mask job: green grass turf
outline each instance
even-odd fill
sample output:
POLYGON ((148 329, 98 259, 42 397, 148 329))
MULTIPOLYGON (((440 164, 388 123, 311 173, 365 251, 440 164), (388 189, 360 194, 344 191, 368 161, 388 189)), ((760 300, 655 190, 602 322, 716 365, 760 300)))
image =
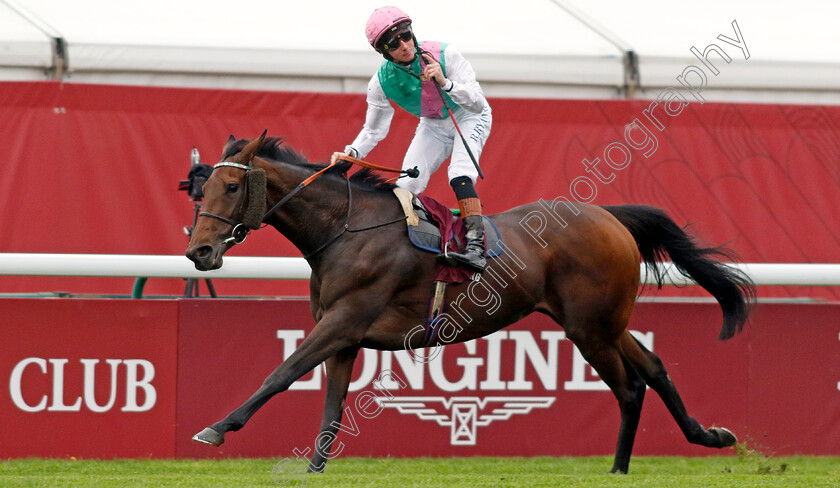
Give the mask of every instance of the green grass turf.
POLYGON ((266 487, 278 486, 337 487, 555 487, 681 487, 840 487, 840 457, 790 457, 768 458, 749 452, 741 452, 737 455, 696 458, 666 457, 635 457, 631 462, 629 475, 608 475, 611 457, 562 458, 448 458, 394 459, 341 458, 330 461, 326 473, 290 479, 288 475, 303 465, 291 464, 279 468, 278 479, 287 478, 287 484, 279 485, 272 480, 272 470, 279 460, 266 459, 204 460, 56 460, 32 459, 0 461, 0 486, 5 487, 266 487))

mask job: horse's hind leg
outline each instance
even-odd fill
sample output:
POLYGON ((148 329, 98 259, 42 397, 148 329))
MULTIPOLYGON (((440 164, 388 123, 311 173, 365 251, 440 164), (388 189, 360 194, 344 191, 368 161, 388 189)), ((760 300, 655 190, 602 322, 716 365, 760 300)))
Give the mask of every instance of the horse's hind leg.
POLYGON ((611 473, 627 473, 630 459, 640 419, 641 412, 647 385, 626 360, 622 357, 622 362, 627 380, 627 388, 629 395, 629 400, 625 402, 625 407, 620 407, 621 413, 621 421, 614 462, 611 473))
POLYGON ((627 473, 640 417, 646 386, 644 382, 629 363, 624 360, 617 345, 590 339, 585 341, 581 338, 576 342, 574 337, 569 337, 576 345, 586 360, 598 373, 601 378, 611 389, 619 405, 621 420, 614 463, 610 473, 627 473))
POLYGON ((720 448, 734 445, 737 441, 736 437, 727 429, 713 427, 707 430, 695 419, 689 415, 672 381, 658 356, 647 349, 633 337, 628 331, 621 338, 621 344, 623 355, 633 366, 646 383, 657 392, 689 442, 708 447, 720 448))
POLYGON ((327 461, 330 457, 331 448, 342 419, 342 414, 354 364, 359 348, 354 347, 340 351, 325 362, 327 371, 327 380, 326 397, 319 436, 326 436, 327 442, 323 445, 316 441, 317 448, 310 461, 309 472, 323 472, 327 461))

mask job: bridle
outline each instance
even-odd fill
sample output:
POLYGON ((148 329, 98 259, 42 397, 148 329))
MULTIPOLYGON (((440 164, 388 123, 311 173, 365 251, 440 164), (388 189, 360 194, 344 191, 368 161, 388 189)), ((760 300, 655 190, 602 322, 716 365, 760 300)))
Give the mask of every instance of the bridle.
MULTIPOLYGON (((230 237, 226 238, 222 243, 240 244, 244 242, 251 230, 256 230, 265 226, 267 219, 290 200, 295 195, 332 168, 341 160, 374 170, 398 173, 415 179, 419 174, 417 167, 404 170, 400 170, 372 164, 349 156, 345 156, 336 160, 305 179, 287 194, 262 216, 259 222, 251 222, 237 221, 232 218, 225 217, 205 211, 200 212, 198 216, 204 216, 216 219, 230 225, 232 228, 230 237)), ((347 183, 348 201, 346 220, 340 232, 331 238, 315 250, 304 256, 305 260, 321 252, 338 239, 346 232, 359 232, 374 229, 403 221, 408 217, 404 217, 358 229, 350 229, 350 220, 352 212, 352 186, 349 179, 345 173, 345 179, 347 183)), ((246 171, 243 183, 247 181, 246 190, 233 213, 244 213, 242 210, 250 194, 254 189, 249 179, 258 171, 262 172, 263 183, 265 178, 263 170, 253 168, 247 164, 226 161, 222 161, 213 166, 214 170, 221 167, 232 167, 246 171)))
MULTIPOLYGON (((246 225, 242 220, 236 221, 231 218, 226 217, 202 210, 198 215, 201 216, 213 218, 232 226, 231 235, 221 243, 226 244, 230 243, 237 244, 244 242, 253 226, 246 225)), ((222 167, 234 167, 245 171, 245 178, 243 178, 243 183, 248 182, 248 177, 253 168, 249 165, 227 161, 222 161, 213 166, 213 170, 222 167)), ((234 214, 241 213, 248 196, 247 192, 251 192, 250 185, 246 184, 242 199, 237 205, 234 214)))

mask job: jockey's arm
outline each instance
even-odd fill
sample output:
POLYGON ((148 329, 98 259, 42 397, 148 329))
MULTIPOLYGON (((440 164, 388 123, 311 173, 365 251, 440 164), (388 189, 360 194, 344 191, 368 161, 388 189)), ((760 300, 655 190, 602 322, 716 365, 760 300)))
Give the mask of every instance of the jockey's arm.
POLYGON ((459 51, 450 45, 444 52, 447 82, 443 88, 451 99, 461 107, 473 113, 481 113, 487 102, 470 64, 459 51))

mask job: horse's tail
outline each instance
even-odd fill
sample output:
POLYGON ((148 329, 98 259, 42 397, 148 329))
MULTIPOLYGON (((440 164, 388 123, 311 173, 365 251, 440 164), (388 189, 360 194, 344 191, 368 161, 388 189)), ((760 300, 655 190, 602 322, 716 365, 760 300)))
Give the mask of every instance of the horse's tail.
POLYGON ((681 228, 662 210, 654 207, 637 205, 602 206, 629 230, 636 242, 642 258, 654 275, 659 286, 663 284, 664 270, 657 265, 666 260, 666 253, 681 274, 692 279, 711 294, 719 303, 723 312, 723 324, 719 339, 728 339, 742 330, 750 311, 750 306, 756 295, 755 285, 745 273, 712 258, 723 258, 731 261, 736 259, 732 252, 721 247, 706 248, 698 247, 691 236, 681 228))

